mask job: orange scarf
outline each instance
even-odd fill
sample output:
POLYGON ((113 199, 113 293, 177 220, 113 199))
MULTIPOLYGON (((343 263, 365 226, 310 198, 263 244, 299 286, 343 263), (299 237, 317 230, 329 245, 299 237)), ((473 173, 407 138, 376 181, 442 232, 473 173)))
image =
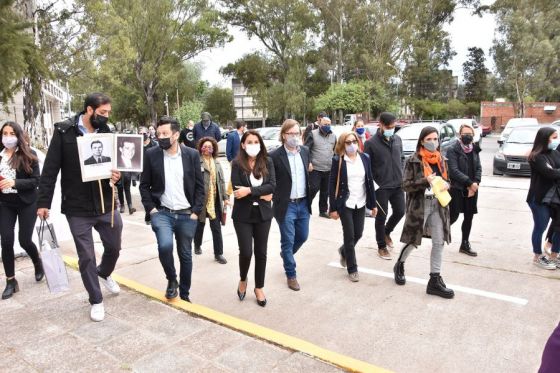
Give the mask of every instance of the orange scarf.
POLYGON ((427 177, 432 174, 433 174, 433 170, 431 166, 437 164, 439 170, 444 180, 449 180, 443 159, 439 151, 434 152, 430 152, 425 149, 422 146, 418 153, 420 155, 423 166, 424 176, 427 177))

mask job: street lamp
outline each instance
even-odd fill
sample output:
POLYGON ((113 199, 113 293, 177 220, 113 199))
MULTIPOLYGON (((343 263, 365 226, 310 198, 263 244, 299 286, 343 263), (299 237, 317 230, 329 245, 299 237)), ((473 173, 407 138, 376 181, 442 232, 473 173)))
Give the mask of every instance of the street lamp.
POLYGON ((398 104, 398 109, 397 116, 401 117, 400 116, 400 112, 401 104, 399 100, 399 76, 400 72, 395 66, 388 62, 386 62, 386 64, 387 66, 392 68, 396 71, 397 75, 396 91, 396 95, 398 104))

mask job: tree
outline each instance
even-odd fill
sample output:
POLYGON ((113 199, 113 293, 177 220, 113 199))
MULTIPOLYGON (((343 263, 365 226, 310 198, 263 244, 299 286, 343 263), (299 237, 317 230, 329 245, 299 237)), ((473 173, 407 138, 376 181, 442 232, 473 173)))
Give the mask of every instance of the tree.
POLYGON ((226 122, 235 120, 237 115, 233 103, 233 93, 231 89, 214 87, 216 88, 211 88, 206 98, 204 106, 204 111, 211 113, 213 121, 224 125, 226 122))
POLYGON ((175 111, 174 116, 177 117, 181 125, 184 127, 186 126, 189 120, 190 120, 196 123, 200 118, 201 112, 203 112, 204 104, 202 101, 196 100, 191 101, 183 102, 183 104, 179 109, 175 111))
POLYGON ((465 100, 473 102, 480 102, 488 99, 488 81, 487 77, 490 71, 485 66, 485 59, 484 52, 481 48, 475 47, 468 48, 469 53, 468 58, 463 64, 463 71, 465 83, 464 82, 465 100))
POLYGON ((370 84, 367 82, 349 82, 351 83, 334 84, 322 95, 317 98, 315 102, 317 112, 318 111, 323 110, 327 110, 331 111, 340 110, 347 112, 353 112, 369 111, 369 94, 370 84))

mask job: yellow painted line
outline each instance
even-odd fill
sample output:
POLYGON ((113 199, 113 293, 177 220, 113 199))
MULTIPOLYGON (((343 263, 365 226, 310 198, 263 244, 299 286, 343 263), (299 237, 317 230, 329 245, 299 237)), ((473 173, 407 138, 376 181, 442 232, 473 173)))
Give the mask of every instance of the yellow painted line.
MULTIPOLYGON (((165 298, 163 292, 146 286, 117 274, 112 274, 111 277, 120 284, 132 290, 169 305, 173 307, 187 312, 245 334, 262 339, 285 348, 303 353, 320 360, 352 372, 383 373, 390 373, 390 371, 385 369, 318 346, 306 341, 242 319, 237 318, 204 306, 176 299, 172 300, 165 298)), ((74 269, 78 269, 78 262, 76 258, 68 256, 63 256, 65 263, 74 269)))

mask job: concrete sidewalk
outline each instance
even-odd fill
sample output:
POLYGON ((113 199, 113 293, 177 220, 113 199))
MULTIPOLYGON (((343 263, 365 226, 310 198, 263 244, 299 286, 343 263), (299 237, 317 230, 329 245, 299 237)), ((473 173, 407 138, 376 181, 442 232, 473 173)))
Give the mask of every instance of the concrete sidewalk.
POLYGON ((337 368, 297 352, 292 352, 210 322, 197 318, 122 287, 119 296, 105 295, 106 319, 98 324, 89 320, 90 306, 78 272, 68 268, 71 291, 56 295, 50 294, 44 281, 38 284, 34 281, 32 265, 30 259, 17 259, 17 277, 21 290, 10 299, 0 301, 0 327, 2 334, 0 345, 0 372, 93 372, 118 372, 122 371, 149 372, 178 371, 184 372, 338 372, 337 368))

